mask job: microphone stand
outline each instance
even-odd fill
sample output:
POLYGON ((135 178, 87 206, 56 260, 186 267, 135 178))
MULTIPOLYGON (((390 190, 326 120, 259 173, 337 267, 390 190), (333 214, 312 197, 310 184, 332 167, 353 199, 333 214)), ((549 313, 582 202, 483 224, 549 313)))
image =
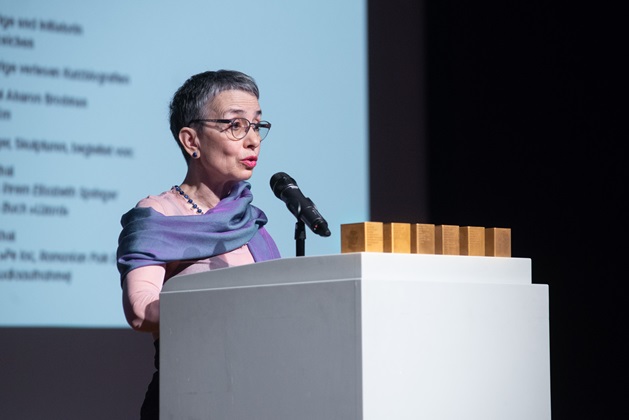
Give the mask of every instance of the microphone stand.
POLYGON ((305 244, 306 234, 304 221, 298 220, 295 225, 295 235, 294 237, 296 241, 296 257, 305 256, 305 244))

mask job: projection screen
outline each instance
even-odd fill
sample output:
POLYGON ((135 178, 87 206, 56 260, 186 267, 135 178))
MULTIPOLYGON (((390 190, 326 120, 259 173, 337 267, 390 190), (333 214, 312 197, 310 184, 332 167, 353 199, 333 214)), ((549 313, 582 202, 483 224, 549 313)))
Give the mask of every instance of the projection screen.
POLYGON ((2 3, 0 18, 0 326, 91 327, 126 327, 122 312, 120 282, 114 259, 122 215, 147 195, 158 194, 182 182, 187 167, 168 128, 168 105, 174 91, 191 75, 207 70, 237 69, 253 76, 260 87, 263 116, 274 125, 263 143, 259 162, 251 181, 255 205, 263 209, 269 218, 268 230, 277 241, 283 257, 295 257, 295 218, 269 188, 270 176, 281 171, 291 175, 329 223, 332 235, 324 239, 307 230, 306 256, 340 253, 340 225, 368 220, 368 175, 366 3, 362 0, 304 2, 245 0, 238 2, 181 0, 177 1, 122 0, 98 1, 25 0, 2 3))

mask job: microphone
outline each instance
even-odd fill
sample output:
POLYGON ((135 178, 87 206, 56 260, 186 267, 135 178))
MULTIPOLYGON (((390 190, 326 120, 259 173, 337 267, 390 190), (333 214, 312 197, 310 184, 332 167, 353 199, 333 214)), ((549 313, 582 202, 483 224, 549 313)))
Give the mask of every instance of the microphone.
POLYGON ((326 238, 331 235, 327 223, 318 211, 311 199, 304 196, 298 186, 295 180, 287 174, 283 172, 278 172, 271 177, 270 186, 276 197, 284 201, 290 212, 298 219, 304 223, 315 233, 326 238))

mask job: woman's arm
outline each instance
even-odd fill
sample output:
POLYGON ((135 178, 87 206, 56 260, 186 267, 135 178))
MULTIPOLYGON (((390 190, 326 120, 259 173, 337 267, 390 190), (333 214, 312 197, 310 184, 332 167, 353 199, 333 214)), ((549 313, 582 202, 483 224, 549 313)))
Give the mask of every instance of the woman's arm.
MULTIPOLYGON (((159 333, 159 297, 165 277, 165 265, 151 265, 134 269, 127 274, 123 282, 123 307, 126 319, 129 324, 134 330, 138 331, 155 333, 159 333)), ((161 202, 150 196, 141 200, 137 203, 137 207, 150 207, 163 214, 167 214, 166 213, 161 202)))
POLYGON ((154 333, 159 331, 159 294, 161 291, 165 275, 165 267, 161 265, 152 265, 134 269, 127 274, 123 283, 123 307, 126 319, 129 324, 134 330, 154 333))

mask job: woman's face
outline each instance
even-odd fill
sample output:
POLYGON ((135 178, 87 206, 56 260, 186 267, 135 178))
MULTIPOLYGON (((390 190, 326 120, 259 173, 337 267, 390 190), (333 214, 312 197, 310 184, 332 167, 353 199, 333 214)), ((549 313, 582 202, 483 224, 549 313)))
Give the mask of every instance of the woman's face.
MULTIPOLYGON (((200 162, 206 174, 212 182, 225 183, 237 182, 249 179, 257 163, 261 141, 254 129, 250 128, 245 137, 241 139, 236 139, 229 128, 229 124, 207 122, 199 126, 198 132, 199 142, 200 162)), ((252 94, 237 90, 228 90, 217 95, 209 106, 206 118, 211 119, 247 118, 251 123, 260 122, 262 113, 257 98, 252 94)))

